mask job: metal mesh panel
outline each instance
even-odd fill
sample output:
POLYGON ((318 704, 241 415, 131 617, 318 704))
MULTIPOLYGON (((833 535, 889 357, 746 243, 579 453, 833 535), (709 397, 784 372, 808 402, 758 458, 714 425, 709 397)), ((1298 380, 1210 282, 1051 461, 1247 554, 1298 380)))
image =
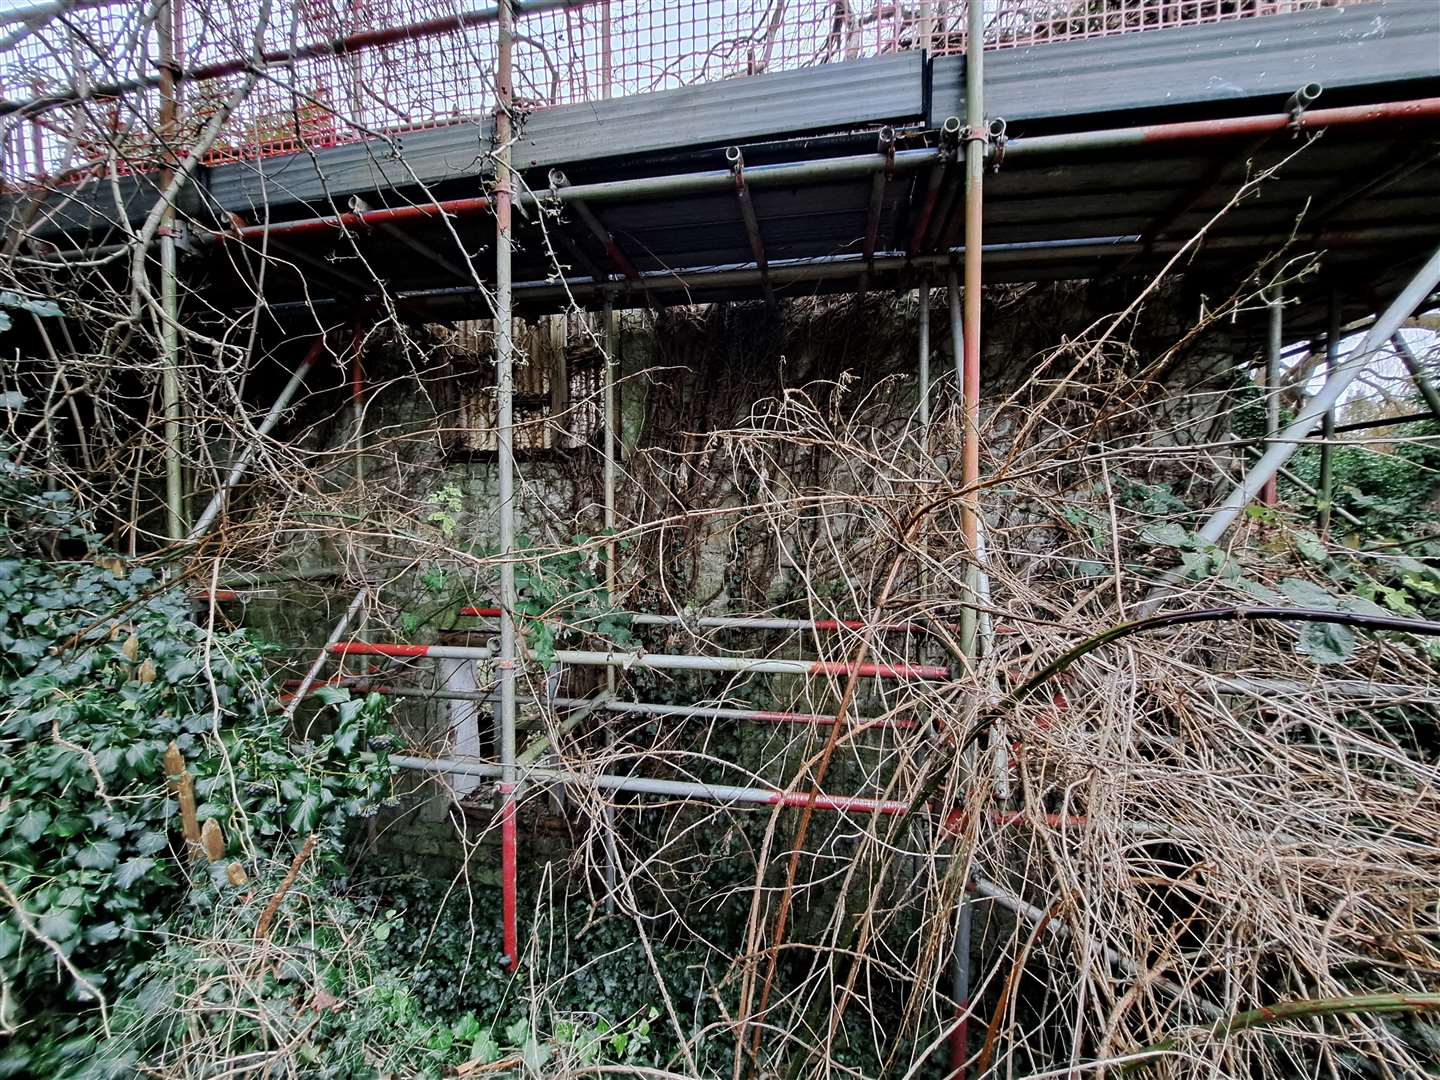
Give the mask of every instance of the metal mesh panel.
MULTIPOLYGON (((928 45, 936 56, 965 51, 964 0, 590 0, 522 15, 517 22, 515 90, 521 108, 539 109, 874 56, 928 45)), ((272 55, 363 34, 371 37, 354 51, 268 64, 259 83, 235 111, 206 160, 211 163, 270 156, 483 116, 492 108, 496 26, 479 9, 446 0, 298 0, 281 6, 263 34, 262 47, 272 55), (432 31, 460 15, 468 25, 432 31)), ((157 77, 157 47, 148 3, 83 6, 36 28, 11 23, 0 35, 18 37, 0 59, 0 89, 12 100, 157 77)), ((11 182, 103 163, 123 170, 155 167, 158 94, 152 89, 6 116, 0 133, 0 169, 11 182)), ((985 0, 987 48, 1004 48, 1185 26, 1332 6, 1330 0, 985 0)), ((182 4, 180 65, 190 72, 252 55, 261 0, 175 0, 182 4)), ((239 85, 238 73, 184 84, 182 138, 192 137, 239 85)))
MULTIPOLYGON (((1336 6, 1335 0, 1138 0, 1103 0, 1060 5, 1052 0, 986 0, 985 47, 990 50, 1111 36, 1142 31, 1182 27, 1336 6)), ((966 5, 961 2, 934 4, 935 18, 931 50, 934 55, 958 55, 966 50, 966 5)))

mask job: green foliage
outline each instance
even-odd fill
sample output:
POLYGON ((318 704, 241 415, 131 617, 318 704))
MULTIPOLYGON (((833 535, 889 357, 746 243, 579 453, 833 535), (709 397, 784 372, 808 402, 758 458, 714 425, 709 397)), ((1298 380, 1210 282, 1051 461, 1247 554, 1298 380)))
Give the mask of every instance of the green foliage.
MULTIPOLYGON (((1186 581, 1217 581, 1237 593, 1238 602, 1277 606, 1286 605, 1368 615, 1398 614, 1414 617, 1434 617, 1440 607, 1440 571, 1412 558, 1367 559, 1352 555, 1347 548, 1326 545, 1314 531, 1292 525, 1286 517, 1269 508, 1252 506, 1246 512, 1274 530, 1263 551, 1226 551, 1205 542, 1175 522, 1161 522, 1141 530, 1141 541, 1177 551, 1186 581)), ((1338 624, 1312 623, 1300 627, 1295 651, 1320 665, 1334 665, 1353 659, 1361 640, 1352 629, 1338 624)), ((1440 643, 1423 638, 1413 645, 1440 661, 1440 643)))
POLYGON ((58 317, 62 314, 60 306, 53 301, 28 298, 9 290, 2 290, 0 294, 0 332, 8 330, 13 326, 8 310, 23 311, 39 317, 49 318, 58 317))
POLYGON ((168 1075, 222 1073, 245 1061, 268 1057, 290 1074, 342 1079, 393 1075, 438 1077, 448 1068, 471 1059, 476 1040, 473 1024, 452 1024, 427 1016, 402 981, 384 971, 379 961, 385 944, 368 933, 375 911, 335 890, 333 875, 308 870, 287 893, 265 943, 257 944, 253 930, 286 871, 283 862, 271 864, 253 887, 218 889, 212 905, 180 919, 165 937, 164 947, 146 964, 113 1011, 113 1035, 92 1059, 68 1061, 76 1076, 87 1080, 133 1075, 143 1066, 168 1075))
MULTIPOLYGON (((488 891, 466 897, 424 882, 392 882, 384 895, 343 889, 332 874, 307 870, 287 894, 266 944, 254 943, 252 930, 285 871, 276 862, 251 887, 218 889, 213 905, 184 917, 114 1009, 114 1035, 96 1055, 76 1053, 67 1064, 87 1080, 133 1075, 142 1065, 169 1075, 217 1072, 264 1054, 299 1075, 348 1080, 379 1076, 440 1077, 463 1065, 494 1065, 541 1075, 587 1064, 656 1064, 657 1010, 645 996, 639 970, 610 961, 606 979, 580 971, 570 989, 541 1009, 517 996, 518 987, 499 967, 493 932, 499 921, 488 891), (619 999, 628 996, 640 1002, 632 1009, 619 999)), ((606 939, 604 952, 615 955, 615 941, 606 939)))
POLYGON ((144 567, 127 567, 112 557, 57 562, 36 555, 58 537, 70 542, 94 541, 63 497, 35 491, 17 469, 0 468, 7 513, 0 534, 8 558, 0 560, 0 877, 7 892, 0 908, 0 968, 6 1024, 27 1025, 0 1058, 0 1074, 40 1073, 68 1032, 81 1039, 96 1017, 88 1009, 86 983, 109 997, 154 949, 155 936, 182 899, 204 905, 212 885, 204 875, 192 884, 162 761, 171 741, 184 754, 199 805, 198 817, 219 823, 235 857, 283 848, 289 836, 319 833, 332 858, 348 819, 371 811, 388 790, 389 768, 382 761, 360 767, 354 753, 386 730, 383 699, 331 698, 324 708, 325 738, 297 750, 264 680, 262 651, 241 632, 209 634, 191 619, 189 600, 144 567), (57 961, 57 951, 81 974, 78 981, 57 961))
MULTIPOLYGON (((371 932, 383 929, 381 968, 402 984, 425 1015, 454 1018, 472 1012, 498 1034, 531 1017, 532 1003, 522 998, 501 967, 501 901, 498 889, 452 889, 432 881, 412 878, 389 881, 369 905, 382 915, 371 932)), ((552 934, 564 957, 556 959, 573 973, 547 994, 546 1011, 573 1021, 578 1016, 591 1016, 611 1029, 645 1015, 655 1000, 653 976, 628 919, 612 918, 591 922, 581 934, 559 921, 536 932, 552 934)), ((688 1002, 699 993, 703 961, 685 951, 656 942, 657 954, 673 994, 688 1002)))
MULTIPOLYGON (((516 565, 515 578, 518 600, 515 610, 531 658, 547 669, 554 663, 558 623, 622 648, 633 643, 629 616, 611 610, 606 601, 602 579, 604 553, 597 542, 600 537, 572 536, 572 548, 537 555, 516 565)), ((436 565, 417 573, 406 609, 399 614, 400 634, 409 641, 420 637, 426 632, 453 629, 458 608, 467 600, 453 591, 449 575, 436 565)), ((440 527, 447 537, 453 537, 462 505, 459 487, 448 483, 431 496, 429 505, 437 507, 426 519, 440 527)), ((519 538, 518 550, 538 550, 528 539, 519 538)), ((477 553, 491 557, 498 553, 477 548, 477 553)))
MULTIPOLYGON (((1440 425, 1429 420, 1405 425, 1403 431, 1407 441, 1388 447, 1377 445, 1336 446, 1332 453, 1334 505, 1355 515, 1361 522, 1360 531, 1367 536, 1400 536, 1418 527, 1428 528, 1434 517, 1429 505, 1440 478, 1440 425)), ((1288 469, 1306 484, 1319 489, 1320 449, 1305 446, 1291 459, 1288 469)), ((1310 504, 1310 497, 1291 488, 1282 480, 1281 489, 1289 500, 1310 504)), ((1341 520, 1335 519, 1335 528, 1349 528, 1341 520)))
POLYGON ((456 534, 459 518, 464 506, 463 493, 457 484, 447 483, 431 494, 427 504, 432 508, 426 518, 427 522, 436 526, 447 540, 453 539, 456 534))
POLYGON ((629 617, 609 609, 601 580, 603 552, 596 549, 593 538, 574 536, 571 540, 573 548, 542 556, 517 568, 516 587, 519 598, 515 612, 523 622, 526 644, 533 658, 545 668, 552 666, 557 642, 552 622, 558 620, 623 647, 632 641, 629 617))

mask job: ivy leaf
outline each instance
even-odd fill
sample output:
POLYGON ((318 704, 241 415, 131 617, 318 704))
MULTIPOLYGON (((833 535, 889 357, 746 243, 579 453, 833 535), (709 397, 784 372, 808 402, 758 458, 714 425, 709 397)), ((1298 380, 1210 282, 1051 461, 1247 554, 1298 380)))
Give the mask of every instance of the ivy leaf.
POLYGON ((287 820, 290 827, 294 832, 307 833, 313 830, 319 816, 320 802, 316 795, 312 793, 307 793, 301 802, 291 810, 287 820))
MULTIPOLYGON (((26 311, 41 317, 58 317, 61 313, 61 308, 55 301, 51 300, 29 298, 10 290, 0 291, 0 308, 7 308, 26 311)), ((7 315, 7 322, 1 329, 8 329, 9 325, 7 315)))
POLYGON ((364 706, 364 698, 349 699, 340 705, 338 711, 338 718, 340 726, 353 723, 364 706))
POLYGON ((471 1061, 484 1065, 488 1065, 498 1060, 500 1056, 500 1048, 493 1035, 488 1029, 475 1036, 471 1046, 471 1061))
POLYGON ((114 867, 120 851, 119 845, 113 841, 93 841, 75 855, 75 861, 81 868, 103 870, 114 867))
POLYGON ((122 934, 122 928, 113 921, 87 927, 84 931, 84 939, 87 944, 92 945, 107 943, 116 939, 122 934))
POLYGON ((1324 544, 1314 533, 1300 531, 1293 534, 1294 543, 1297 551, 1307 560, 1317 565, 1324 566, 1329 560, 1329 556, 1324 544))
POLYGON ((533 1035, 525 1042, 522 1052, 522 1057, 527 1070, 534 1074, 539 1074, 551 1057, 551 1050, 549 1046, 541 1043, 533 1035))
POLYGON ((467 1041, 474 1041, 480 1034, 483 1028, 473 1012, 468 1012, 452 1025, 453 1034, 459 1039, 467 1041))
POLYGON ((122 750, 115 747, 108 747, 94 754, 96 767, 102 777, 107 779, 112 778, 119 766, 122 758, 122 750))
POLYGON ((1326 590, 1308 581, 1291 578, 1279 582, 1279 589, 1288 599, 1300 606, 1333 611, 1341 610, 1340 602, 1326 590))
POLYGON ((527 643, 537 663, 547 670, 551 667, 555 658, 555 641, 553 631, 541 621, 536 624, 537 629, 532 633, 531 640, 527 643))
POLYGON ((1364 596, 1354 595, 1348 595, 1342 599, 1341 604, 1343 610, 1355 613, 1372 616, 1387 616, 1393 613, 1373 600, 1364 596))
POLYGON ((127 860, 114 871, 114 881, 119 889, 130 889, 156 866, 155 859, 138 855, 127 860))
POLYGON ((78 929, 78 923, 73 912, 68 909, 53 909, 41 915, 37 921, 37 927, 42 935, 62 945, 74 937, 78 929))
POLYGON ((1421 612, 1412 604, 1406 591, 1382 586, 1379 591, 1385 607, 1392 611, 1406 616, 1419 617, 1421 612))
POLYGON ((337 730, 334 736, 334 745, 341 755, 348 757, 353 753, 357 740, 360 734, 360 725, 353 721, 348 721, 337 730))
POLYGON ((20 946, 21 940, 20 933, 10 921, 2 921, 0 925, 0 960, 4 960, 14 954, 20 946))
POLYGON ((164 744, 156 739, 132 744, 125 749, 124 758, 127 766, 138 773, 149 774, 158 771, 160 756, 164 744))
POLYGON ((1350 659, 1355 652, 1358 644, 1354 633, 1344 625, 1328 623, 1309 623, 1302 628, 1296 648, 1297 652, 1310 658, 1318 664, 1327 665, 1343 663, 1350 659))
POLYGON ((49 640, 39 636, 16 639, 9 647, 9 652, 24 659, 38 659, 45 655, 49 647, 49 640))
POLYGON ((350 691, 346 688, 331 686, 323 686, 314 691, 314 696, 322 703, 326 705, 336 705, 348 701, 350 697, 350 691))
POLYGON ((144 833, 140 836, 136 844, 137 850, 143 855, 154 855, 168 846, 168 839, 163 832, 151 830, 144 833))
POLYGON ((1212 560, 1210 551, 1186 552, 1182 553, 1181 560, 1185 573, 1185 577, 1190 580, 1202 580, 1210 575, 1212 568, 1212 560))
POLYGON ((179 683, 191 678, 199 672, 199 663, 192 657, 185 654, 166 663, 163 672, 164 679, 171 683, 179 683))
POLYGON ((1148 526, 1139 534, 1142 541, 1159 546, 1178 548, 1188 548, 1194 546, 1195 541, 1192 535, 1179 524, 1174 522, 1165 522, 1148 526))
POLYGON ((46 811, 37 807, 32 807, 20 818, 15 827, 18 834, 28 843, 32 844, 36 843, 44 832, 50 821, 50 814, 46 811))
POLYGON ((213 726, 213 721, 211 715, 204 713, 193 713, 182 719, 180 725, 183 731, 192 734, 199 734, 209 731, 213 726))
POLYGON ((1249 578, 1239 577, 1233 581, 1234 587, 1249 596, 1267 605, 1279 606, 1285 597, 1259 582, 1249 578))

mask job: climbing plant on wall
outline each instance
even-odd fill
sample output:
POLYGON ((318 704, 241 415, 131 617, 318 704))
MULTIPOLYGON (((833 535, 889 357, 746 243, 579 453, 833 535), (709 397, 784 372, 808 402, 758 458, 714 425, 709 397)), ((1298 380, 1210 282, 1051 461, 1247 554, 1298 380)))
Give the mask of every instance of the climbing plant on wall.
POLYGON ((382 700, 329 699, 322 740, 292 746, 289 720, 276 708, 262 669, 264 650, 240 631, 209 632, 192 618, 190 599, 151 570, 105 553, 66 493, 40 491, 6 456, 0 459, 0 750, 0 1027, 20 1034, 0 1055, 0 1075, 63 1075, 58 1062, 91 1044, 98 1012, 156 947, 167 920, 180 903, 212 904, 231 860, 243 867, 288 850, 292 839, 317 834, 322 859, 336 857, 348 820, 372 811, 388 792, 389 769, 383 758, 361 765, 356 752, 387 730, 382 700), (171 745, 183 756, 197 799, 197 822, 215 821, 225 860, 213 875, 182 838, 163 759, 171 745))

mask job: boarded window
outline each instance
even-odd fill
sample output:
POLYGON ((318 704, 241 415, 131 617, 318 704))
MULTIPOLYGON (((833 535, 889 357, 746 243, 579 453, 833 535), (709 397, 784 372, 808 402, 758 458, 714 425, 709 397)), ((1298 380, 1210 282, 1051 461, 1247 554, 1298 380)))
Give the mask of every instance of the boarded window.
MULTIPOLYGON (((594 344, 594 327, 571 325, 586 315, 550 316, 531 324, 515 323, 516 361, 513 368, 514 445, 517 455, 556 450, 567 450, 600 443, 602 432, 603 355, 594 344)), ((460 451, 493 452, 497 449, 496 402, 493 363, 493 324, 487 320, 457 324, 449 348, 458 373, 458 405, 454 446, 460 451)))

